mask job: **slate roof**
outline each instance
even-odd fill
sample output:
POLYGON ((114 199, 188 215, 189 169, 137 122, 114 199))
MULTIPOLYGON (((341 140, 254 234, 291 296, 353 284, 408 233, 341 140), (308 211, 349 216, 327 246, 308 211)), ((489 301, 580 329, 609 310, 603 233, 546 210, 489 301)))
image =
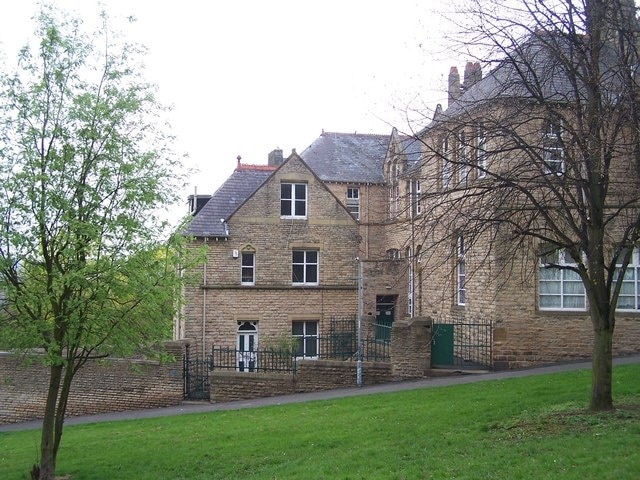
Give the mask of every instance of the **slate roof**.
MULTIPOLYGON (((300 156, 306 165, 324 182, 365 183, 384 183, 383 166, 391 135, 331 133, 323 132, 300 156)), ((229 236, 226 224, 222 220, 227 220, 245 200, 249 198, 269 177, 278 168, 266 165, 240 165, 213 195, 207 203, 193 218, 184 233, 191 236, 225 238, 229 236)), ((417 160, 420 150, 415 150, 417 142, 405 137, 402 142, 407 145, 407 152, 410 158, 417 160)))
POLYGON ((383 170, 383 165, 391 135, 357 134, 323 132, 300 156, 309 167, 322 181, 329 182, 358 183, 384 183, 383 170))
POLYGON ((476 83, 463 91, 458 99, 453 102, 444 112, 435 114, 434 120, 426 129, 432 127, 445 117, 451 117, 468 112, 470 108, 482 106, 483 102, 512 98, 521 100, 543 98, 547 101, 571 101, 575 99, 575 90, 569 78, 563 61, 571 57, 568 44, 555 34, 548 32, 536 32, 514 50, 492 70, 476 83))
POLYGON ((421 150, 422 142, 414 137, 403 136, 401 139, 401 145, 402 151, 406 157, 407 165, 408 169, 411 170, 419 166, 419 162, 421 157, 421 150))
POLYGON ((225 223, 220 219, 227 220, 229 216, 265 182, 276 168, 265 165, 240 165, 220 187, 202 209, 193 218, 186 229, 184 234, 199 237, 217 237, 221 238, 229 236, 225 223))

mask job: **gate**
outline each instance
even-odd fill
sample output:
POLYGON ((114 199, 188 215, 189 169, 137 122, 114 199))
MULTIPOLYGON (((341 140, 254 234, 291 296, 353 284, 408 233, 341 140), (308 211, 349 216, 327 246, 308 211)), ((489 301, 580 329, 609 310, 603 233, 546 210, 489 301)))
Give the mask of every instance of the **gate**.
POLYGON ((453 324, 433 324, 431 344, 431 367, 436 368, 492 369, 492 323, 455 323, 453 324))
POLYGON ((190 360, 187 354, 185 356, 183 371, 183 377, 184 381, 183 392, 184 399, 191 400, 209 400, 209 361, 200 359, 190 360))

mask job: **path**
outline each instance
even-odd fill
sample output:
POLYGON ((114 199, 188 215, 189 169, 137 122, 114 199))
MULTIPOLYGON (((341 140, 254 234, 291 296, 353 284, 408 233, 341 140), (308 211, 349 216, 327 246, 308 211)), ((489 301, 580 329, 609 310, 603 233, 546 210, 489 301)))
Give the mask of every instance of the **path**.
MULTIPOLYGON (((376 385, 338 389, 249 400, 218 403, 188 402, 177 406, 82 416, 70 417, 65 420, 65 426, 80 424, 145 418, 152 418, 184 414, 243 409, 340 398, 435 387, 484 381, 513 378, 591 368, 591 361, 556 364, 547 366, 487 373, 463 374, 442 377, 428 378, 412 381, 395 382, 376 385)), ((0 432, 5 432, 41 428, 42 420, 0 425, 0 432)), ((640 356, 632 356, 614 359, 614 365, 635 364, 640 362, 640 356)))

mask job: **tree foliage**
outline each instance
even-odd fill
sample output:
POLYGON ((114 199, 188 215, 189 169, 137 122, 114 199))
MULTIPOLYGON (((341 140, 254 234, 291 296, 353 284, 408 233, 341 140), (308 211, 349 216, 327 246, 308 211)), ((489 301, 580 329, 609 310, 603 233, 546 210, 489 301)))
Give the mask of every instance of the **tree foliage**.
POLYGON ((429 265, 440 267, 452 257, 440 255, 444 248, 453 256, 457 237, 463 235, 469 258, 466 268, 491 269, 497 282, 511 278, 519 261, 535 258, 537 264, 520 263, 526 277, 536 270, 539 255, 561 250, 569 261, 562 262, 547 255, 548 266, 576 273, 584 285, 594 336, 591 409, 612 409, 611 383, 612 338, 615 325, 616 305, 625 271, 640 237, 640 130, 638 74, 638 25, 633 2, 625 0, 541 1, 474 0, 466 3, 464 15, 457 17, 460 35, 450 40, 453 47, 467 57, 476 51, 476 65, 489 73, 481 80, 472 74, 451 89, 449 109, 436 111, 428 126, 414 135, 424 143, 426 158, 421 166, 422 200, 430 212, 417 221, 416 234, 432 240, 424 255, 432 255, 429 265))
POLYGON ((155 87, 141 78, 144 49, 125 42, 111 30, 109 18, 102 14, 99 28, 92 34, 85 33, 82 21, 44 6, 37 17, 37 43, 20 50, 17 73, 3 72, 0 78, 0 188, 0 280, 5 298, 4 313, 0 318, 4 342, 15 348, 41 348, 50 371, 49 392, 45 409, 39 463, 32 473, 33 478, 52 479, 73 375, 88 361, 114 354, 123 355, 143 351, 170 335, 173 313, 179 301, 182 236, 170 234, 168 226, 157 217, 159 210, 174 202, 182 180, 179 160, 171 149, 172 139, 163 121, 164 110, 155 97, 155 87))

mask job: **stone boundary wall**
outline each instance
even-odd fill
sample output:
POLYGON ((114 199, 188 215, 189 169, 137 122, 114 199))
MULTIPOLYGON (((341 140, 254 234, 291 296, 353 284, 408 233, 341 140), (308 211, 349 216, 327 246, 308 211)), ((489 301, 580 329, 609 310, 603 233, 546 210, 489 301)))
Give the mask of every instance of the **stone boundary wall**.
MULTIPOLYGON (((357 363, 353 361, 309 360, 299 361, 295 376, 289 373, 254 373, 230 371, 215 371, 210 374, 210 396, 212 403, 242 400, 247 400, 272 396, 316 391, 357 386, 357 363)), ((365 386, 393 381, 391 364, 383 362, 362 362, 362 381, 365 386)))
MULTIPOLYGON (((163 363, 157 361, 130 359, 108 359, 104 361, 90 361, 78 371, 74 379, 67 409, 67 416, 85 415, 139 409, 154 408, 181 404, 183 397, 183 360, 187 343, 178 341, 166 343, 166 350, 175 357, 175 361, 163 363)), ((13 423, 42 418, 49 380, 48 368, 34 360, 26 364, 22 358, 12 354, 0 352, 0 424, 13 423)))

